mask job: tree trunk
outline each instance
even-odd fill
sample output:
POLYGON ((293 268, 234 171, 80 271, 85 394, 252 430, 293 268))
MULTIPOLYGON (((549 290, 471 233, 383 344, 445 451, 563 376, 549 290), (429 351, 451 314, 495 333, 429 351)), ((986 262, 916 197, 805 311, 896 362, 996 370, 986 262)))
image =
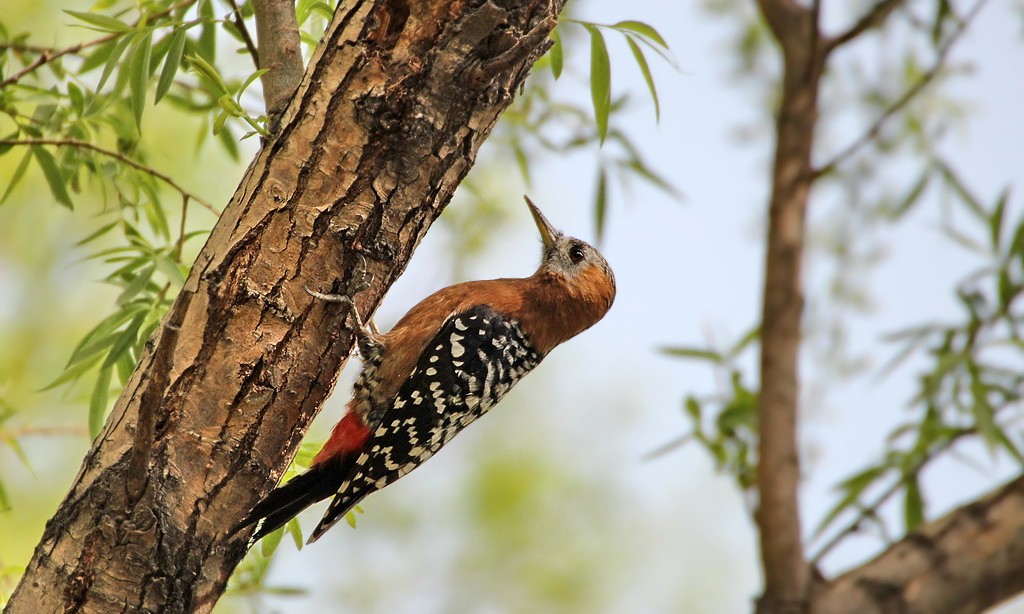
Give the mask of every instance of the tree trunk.
POLYGON ((818 91, 824 60, 817 29, 817 16, 812 10, 787 1, 761 0, 760 8, 782 49, 783 75, 781 98, 776 119, 776 140, 767 231, 760 354, 759 443, 757 479, 759 501, 756 513, 765 581, 764 593, 758 602, 757 611, 762 614, 794 614, 807 611, 811 575, 804 558, 798 494, 800 471, 797 425, 799 394, 799 354, 804 300, 802 274, 807 205, 813 181, 812 154, 818 110, 818 91))
POLYGON ((200 254, 183 289, 146 351, 84 462, 65 500, 49 523, 7 610, 12 614, 47 612, 210 611, 246 549, 247 533, 228 538, 226 532, 282 474, 350 352, 353 340, 345 307, 313 300, 302 289, 352 292, 360 313, 368 317, 471 166, 479 147, 542 51, 563 2, 351 0, 339 7, 273 137, 256 156, 200 254), (368 287, 357 288, 361 270, 371 277, 368 287))

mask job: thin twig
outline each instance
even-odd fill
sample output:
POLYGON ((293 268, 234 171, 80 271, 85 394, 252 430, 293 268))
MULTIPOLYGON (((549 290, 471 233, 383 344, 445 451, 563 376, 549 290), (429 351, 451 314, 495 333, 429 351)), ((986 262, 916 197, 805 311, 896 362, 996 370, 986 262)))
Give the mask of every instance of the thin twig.
POLYGON ((180 225, 179 230, 179 236, 176 248, 176 260, 180 263, 182 259, 183 247, 185 239, 186 222, 189 202, 189 196, 183 194, 181 199, 183 199, 180 225))
POLYGON ((40 53, 54 53, 58 51, 58 49, 51 47, 17 43, 3 42, 5 43, 0 43, 0 50, 9 50, 19 52, 40 53))
POLYGON ((825 53, 827 54, 839 47, 857 38, 867 30, 881 26, 889 16, 905 0, 878 0, 863 16, 846 31, 834 37, 828 39, 825 46, 825 53))
POLYGON ((978 0, 946 41, 939 47, 935 61, 931 68, 912 86, 908 89, 881 114, 864 134, 846 147, 828 162, 813 171, 813 177, 817 178, 832 171, 863 147, 877 138, 884 124, 910 102, 928 85, 936 78, 945 66, 947 58, 954 45, 960 38, 987 0, 978 0))
POLYGON ((1 139, 0 145, 21 146, 27 146, 48 145, 62 147, 73 147, 87 149, 119 161, 162 181, 185 197, 196 202, 216 215, 221 215, 215 207, 203 199, 188 191, 177 183, 174 179, 163 173, 129 158, 123 154, 88 142, 74 139, 1 139))
POLYGON ((232 14, 234 23, 243 39, 247 49, 253 59, 256 70, 260 70, 260 62, 258 50, 246 26, 240 10, 237 4, 236 0, 230 0, 230 4, 233 10, 232 14))
POLYGON ((118 37, 124 33, 115 33, 90 41, 83 42, 73 46, 58 50, 47 50, 42 52, 36 59, 21 70, 0 82, 0 89, 16 82, 26 75, 36 70, 42 66, 66 55, 72 54, 76 54, 84 49, 105 43, 118 37))

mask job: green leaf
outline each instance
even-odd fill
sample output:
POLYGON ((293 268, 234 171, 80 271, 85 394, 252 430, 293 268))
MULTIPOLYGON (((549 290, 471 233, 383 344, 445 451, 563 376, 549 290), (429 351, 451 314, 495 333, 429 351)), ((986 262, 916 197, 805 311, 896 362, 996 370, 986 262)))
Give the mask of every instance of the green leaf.
POLYGON ((687 414, 692 418, 695 423, 699 423, 701 419, 702 409, 700 403, 692 396, 688 396, 685 401, 685 405, 684 406, 687 414))
POLYGON ((760 338, 761 328, 759 324, 758 324, 744 334, 726 354, 726 359, 731 360, 737 357, 752 343, 760 338))
POLYGON ((652 41, 667 50, 669 48, 663 37, 659 34, 655 28, 643 22, 632 20, 625 20, 612 25, 613 28, 634 32, 652 41))
POLYGON ((530 168, 528 159, 519 139, 515 139, 512 144, 513 153, 520 172, 527 187, 531 187, 532 183, 531 179, 530 168))
POLYGON ((107 317, 83 338, 73 351, 65 368, 69 368, 78 362, 103 351, 115 343, 117 335, 115 330, 143 310, 134 305, 122 309, 107 317))
POLYGON ((66 368, 63 373, 51 382, 39 390, 40 392, 52 389, 63 384, 77 379, 92 368, 100 359, 101 355, 97 353, 89 358, 81 360, 72 366, 66 368))
POLYGON ((67 81, 67 93, 74 111, 80 116, 85 112, 84 96, 82 90, 72 81, 67 81))
POLYGON ((120 41, 120 38, 116 38, 95 47, 92 51, 85 55, 82 63, 77 74, 82 75, 93 70, 106 63, 110 55, 120 41))
POLYGON ((594 208, 596 233, 598 241, 603 239, 607 213, 607 169, 602 165, 599 169, 598 176, 598 180, 595 193, 595 203, 594 208))
POLYGON ((950 18, 951 10, 948 0, 939 0, 936 4, 936 15, 932 25, 931 38, 934 45, 938 46, 942 38, 943 26, 947 18, 950 18))
MULTIPOLYGON (((4 155, 15 147, 15 142, 9 142, 4 144, 0 145, 0 156, 4 155)), ((3 137, 7 141, 15 141, 20 133, 16 128, 15 131, 3 137)))
POLYGON ((989 226, 992 245, 995 250, 999 250, 1001 243, 1002 228, 1005 209, 1009 196, 1009 188, 1005 188, 1002 192, 989 218, 989 226))
POLYGON ((176 287, 184 286, 185 278, 178 264, 168 256, 164 255, 159 255, 156 260, 156 268, 176 287))
POLYGON ((677 189, 673 186, 665 179, 646 166, 640 158, 633 158, 627 163, 627 167, 642 178, 671 196, 678 200, 682 200, 682 196, 677 189))
POLYGON ((166 57, 164 63, 158 83, 155 96, 155 103, 158 103, 167 92, 173 83, 176 74, 182 62, 187 34, 185 28, 178 28, 172 36, 172 40, 166 57))
POLYGON ((215 68, 202 57, 195 55, 190 55, 185 58, 190 68, 216 90, 220 96, 226 95, 230 95, 229 89, 215 68))
POLYGON ((212 130, 214 135, 220 135, 223 129, 224 124, 229 116, 229 113, 226 111, 221 111, 215 119, 213 123, 212 130))
POLYGON ((0 205, 7 201, 14 189, 24 176, 32 158, 32 151, 31 149, 25 153, 25 154, 19 163, 6 188, 2 197, 0 197, 0 205))
POLYGON ((203 23, 201 29, 197 48, 200 55, 205 60, 210 63, 216 61, 216 28, 217 22, 214 15, 214 9, 212 0, 201 0, 199 6, 199 16, 203 23))
POLYGON ((998 298, 1000 307, 1007 313, 1009 310, 1011 301, 1016 297, 1020 290, 1011 280, 1009 272, 1006 268, 1001 268, 998 275, 998 298))
POLYGON ((104 422, 109 393, 111 374, 112 372, 110 367, 104 367, 99 372, 90 400, 88 420, 90 436, 94 439, 99 434, 104 422))
POLYGON ((626 36, 626 40, 630 49, 631 50, 645 80, 650 94, 655 106, 656 116, 656 121, 660 121, 660 104, 655 84, 650 71, 648 63, 641 49, 631 37, 626 36))
POLYGON ((972 365, 972 374, 971 391, 973 398, 971 407, 976 429, 990 449, 994 450, 997 445, 1001 443, 999 434, 1000 429, 995 421, 993 408, 987 398, 987 388, 982 381, 976 367, 972 365))
POLYGON ((261 69, 255 71, 244 80, 235 96, 236 105, 240 112, 244 112, 241 106, 241 97, 249 86, 257 79, 270 71, 267 69, 261 69))
POLYGON ((154 264, 142 270, 122 292, 116 299, 116 304, 122 306, 127 303, 146 287, 156 269, 156 265, 154 264))
POLYGON ((136 360, 130 353, 126 353, 116 362, 116 368, 121 388, 128 383, 136 367, 136 360))
POLYGON ((272 532, 264 537, 261 542, 261 554, 265 557, 271 557, 274 553, 282 540, 284 533, 284 528, 282 527, 272 532))
POLYGON ((564 50, 560 34, 557 27, 551 33, 553 44, 549 51, 552 72, 555 80, 559 79, 563 71, 564 61, 564 50))
POLYGON ((119 222, 115 221, 105 225, 92 233, 75 244, 75 247, 81 247, 93 241, 102 236, 117 226, 119 222))
POLYGON ((69 10, 64 10, 64 12, 84 22, 89 25, 94 29, 106 32, 121 33, 133 30, 132 26, 115 18, 95 13, 82 12, 69 10))
POLYGON ((983 207, 979 201, 971 192, 949 165, 942 161, 937 161, 936 165, 948 185, 958 195, 960 199, 975 216, 980 220, 987 220, 988 217, 983 207))
POLYGON ((355 529, 357 524, 357 514, 363 513, 361 506, 355 505, 353 509, 346 513, 345 518, 346 522, 351 528, 355 529))
POLYGON ((221 144, 232 160, 236 162, 240 161, 240 156, 237 143, 231 131, 229 126, 224 126, 222 121, 221 125, 222 129, 216 135, 221 144))
POLYGON ((906 477, 906 483, 904 505, 904 513, 906 530, 908 533, 913 531, 924 522, 924 504, 916 475, 911 475, 906 477))
POLYGON ((12 509, 9 500, 6 490, 3 484, 2 480, 0 480, 0 512, 8 511, 12 509))
POLYGON ((135 316, 129 325, 117 335, 115 341, 102 366, 103 370, 113 366, 118 359, 126 352, 135 345, 139 330, 145 318, 145 311, 135 316))
POLYGON ((983 256, 987 251, 983 246, 973 239, 955 229, 951 224, 946 224, 940 229, 947 237, 964 248, 983 256))
POLYGON ((603 36, 597 27, 590 25, 584 25, 591 37, 591 55, 590 78, 591 94, 600 143, 603 144, 608 132, 608 123, 611 104, 610 63, 608 52, 603 36))
POLYGON ((930 182, 931 176, 930 169, 926 169, 908 192, 895 207, 890 213, 889 217, 894 220, 899 220, 917 203, 930 182))
POLYGON ((36 158, 42 170, 47 183, 52 194, 58 202, 69 209, 73 209, 73 205, 65 183, 65 179, 55 159, 51 153, 43 147, 37 145, 31 147, 32 151, 36 158))
POLYGON ((135 120, 136 127, 140 127, 145 105, 145 96, 149 80, 149 70, 151 51, 152 36, 150 32, 138 34, 129 59, 129 85, 131 106, 135 120))
POLYGON ((292 537, 297 549, 301 550, 304 544, 302 530, 299 522, 297 518, 293 518, 286 524, 286 530, 292 537))
POLYGON ((97 84, 96 93, 100 92, 117 65, 121 57, 132 41, 132 37, 128 36, 121 36, 118 40, 107 60, 100 78, 97 84))
POLYGON ((721 364, 724 358, 717 352, 710 350, 701 348, 681 347, 661 347, 658 351, 669 356, 710 361, 716 364, 721 364))
POLYGON ((883 466, 875 466, 860 472, 840 483, 839 487, 845 494, 830 510, 819 523, 814 532, 815 537, 821 535, 835 520, 841 513, 855 503, 860 497, 862 493, 888 470, 883 466))

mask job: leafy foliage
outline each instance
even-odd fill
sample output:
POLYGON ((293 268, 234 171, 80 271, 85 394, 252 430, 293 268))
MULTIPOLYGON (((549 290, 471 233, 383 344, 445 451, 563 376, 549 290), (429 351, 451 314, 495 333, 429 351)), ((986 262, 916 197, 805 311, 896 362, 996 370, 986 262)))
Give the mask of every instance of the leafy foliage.
POLYGON ((541 70, 535 71, 523 93, 505 113, 494 137, 509 149, 525 182, 531 184, 531 167, 537 167, 539 156, 567 154, 591 149, 597 157, 593 201, 594 224, 598 238, 603 237, 610 199, 610 188, 613 180, 627 188, 631 179, 639 179, 677 198, 679 194, 674 186, 652 169, 627 133, 616 127, 615 116, 627 106, 626 95, 614 96, 611 83, 612 67, 605 32, 615 32, 622 36, 645 80, 655 109, 656 118, 660 118, 660 105, 652 74, 643 49, 652 49, 668 63, 673 64, 667 43, 653 27, 638 21, 624 21, 609 25, 564 18, 551 36, 555 43, 539 63, 539 68, 548 67, 553 80, 558 81, 568 74, 576 75, 567 49, 579 43, 574 35, 580 28, 588 34, 590 54, 589 67, 589 84, 592 105, 590 109, 557 98, 558 84, 545 80, 541 70))
POLYGON ((744 373, 739 361, 754 347, 761 331, 756 327, 743 335, 724 351, 708 348, 677 346, 661 348, 662 353, 672 357, 703 362, 711 365, 718 376, 720 392, 703 397, 687 396, 683 405, 684 412, 693 427, 689 434, 656 452, 663 453, 691 440, 695 441, 709 453, 714 460, 717 469, 734 476, 741 490, 749 491, 756 485, 758 422, 757 416, 758 392, 744 382, 744 373))
MULTIPOLYGON (((926 502, 920 490, 920 475, 927 465, 963 440, 981 439, 994 456, 1001 453, 1011 457, 1024 468, 1023 439, 1015 427, 1023 417, 1020 408, 1024 392, 1024 374, 1015 366, 1024 347, 1021 330, 1024 323, 1024 302, 1019 299, 1024 288, 1024 215, 1007 228, 1005 217, 1008 196, 1006 191, 988 207, 982 205, 948 167, 940 165, 939 172, 974 224, 973 238, 947 224, 942 231, 956 245, 986 257, 987 263, 958 283, 955 291, 964 316, 959 322, 919 325, 891 335, 889 340, 902 346, 882 372, 890 373, 912 354, 924 354, 932 364, 918 376, 918 389, 911 402, 917 417, 893 430, 889 438, 889 449, 881 461, 855 473, 838 485, 841 498, 817 526, 819 536, 834 526, 838 519, 853 512, 853 521, 838 532, 840 537, 860 529, 866 521, 888 535, 877 510, 902 493, 904 530, 911 531, 927 519, 926 502)), ((834 538, 822 546, 816 557, 824 556, 838 541, 834 538)))
MULTIPOLYGON (((880 510, 898 503, 905 532, 911 532, 929 519, 927 493, 922 490, 920 477, 930 463, 953 452, 960 442, 982 440, 993 456, 1007 456, 1024 465, 1019 425, 1024 378, 1020 373, 1022 305, 1018 298, 1024 288, 1024 216, 1010 223, 1009 189, 987 204, 974 193, 952 163, 939 155, 941 141, 964 116, 962 107, 938 87, 963 69, 949 63, 946 56, 984 3, 961 6, 945 0, 900 7, 883 27, 912 37, 903 55, 889 58, 868 78, 855 60, 844 60, 838 51, 831 56, 821 96, 822 108, 817 140, 828 143, 845 140, 831 135, 837 123, 847 137, 852 119, 863 124, 861 134, 823 159, 818 168, 813 205, 820 225, 810 230, 812 244, 833 260, 827 292, 807 291, 811 308, 804 347, 815 353, 817 370, 835 377, 849 377, 857 369, 840 367, 844 360, 844 319, 868 303, 861 286, 867 270, 879 261, 878 248, 866 249, 882 226, 904 223, 929 194, 939 194, 949 204, 940 230, 944 236, 985 263, 954 286, 963 317, 958 322, 917 324, 888 338, 901 346, 881 373, 890 374, 910 356, 926 359, 928 366, 917 376, 917 392, 910 401, 913 417, 890 433, 882 459, 853 471, 836 486, 836 501, 818 522, 815 537, 819 544, 811 559, 816 564, 848 536, 871 527, 887 542, 894 533, 880 510), (921 4, 934 9, 926 19, 919 16, 921 4), (930 50, 930 64, 920 60, 921 49, 930 50), (906 166, 921 169, 907 181, 906 166), (851 83, 859 98, 847 95, 851 83)), ((735 353, 700 347, 667 348, 667 355, 710 362, 732 386, 707 399, 688 396, 684 405, 695 429, 683 441, 697 440, 713 457, 718 467, 735 477, 742 489, 749 489, 756 462, 749 454, 757 445, 756 410, 741 414, 744 431, 738 436, 732 414, 748 406, 752 392, 743 385, 745 371, 734 366, 735 353), (706 427, 709 401, 712 408, 711 428, 706 427)), ((739 76, 759 86, 770 110, 776 108, 780 76, 771 51, 771 35, 753 7, 730 0, 712 0, 705 4, 711 12, 734 19, 733 43, 739 76)), ((869 38, 872 28, 855 36, 869 38)))
POLYGON ((94 378, 88 413, 91 434, 96 435, 104 419, 115 375, 118 389, 128 380, 144 344, 180 288, 188 269, 181 256, 186 243, 203 232, 186 232, 186 212, 191 202, 215 211, 205 200, 181 187, 170 177, 147 164, 148 147, 142 136, 146 107, 164 101, 205 121, 201 131, 216 134, 229 156, 238 157, 236 138, 226 120, 236 118, 250 127, 248 135, 265 133, 266 118, 246 111, 242 99, 247 87, 263 72, 256 71, 239 80, 222 78, 216 66, 218 28, 241 39, 235 21, 216 17, 212 0, 150 2, 140 8, 104 3, 109 13, 65 11, 74 25, 101 36, 58 50, 27 45, 28 33, 12 35, 0 24, 0 63, 4 76, 0 96, 0 155, 23 155, 1 198, 8 199, 33 163, 39 167, 55 201, 71 210, 78 201, 99 197, 107 223, 78 243, 88 259, 100 260, 111 269, 103 281, 121 288, 114 311, 97 324, 78 344, 62 373, 47 387, 72 384, 88 374, 94 378), (179 229, 171 230, 166 189, 178 192, 181 204, 179 229), (111 244, 112 235, 120 236, 115 247, 93 247, 111 244), (182 70, 187 64, 194 70, 192 78, 182 70), (45 65, 54 77, 39 69, 45 65))

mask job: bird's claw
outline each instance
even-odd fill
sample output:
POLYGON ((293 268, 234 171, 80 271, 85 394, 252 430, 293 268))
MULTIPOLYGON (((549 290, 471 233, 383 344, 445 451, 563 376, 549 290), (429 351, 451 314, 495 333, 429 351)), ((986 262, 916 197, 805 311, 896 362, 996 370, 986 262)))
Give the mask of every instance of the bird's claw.
POLYGON ((361 254, 357 254, 360 261, 359 265, 353 269, 353 273, 349 283, 349 295, 355 295, 369 288, 373 282, 374 278, 373 274, 369 272, 365 257, 361 254))

